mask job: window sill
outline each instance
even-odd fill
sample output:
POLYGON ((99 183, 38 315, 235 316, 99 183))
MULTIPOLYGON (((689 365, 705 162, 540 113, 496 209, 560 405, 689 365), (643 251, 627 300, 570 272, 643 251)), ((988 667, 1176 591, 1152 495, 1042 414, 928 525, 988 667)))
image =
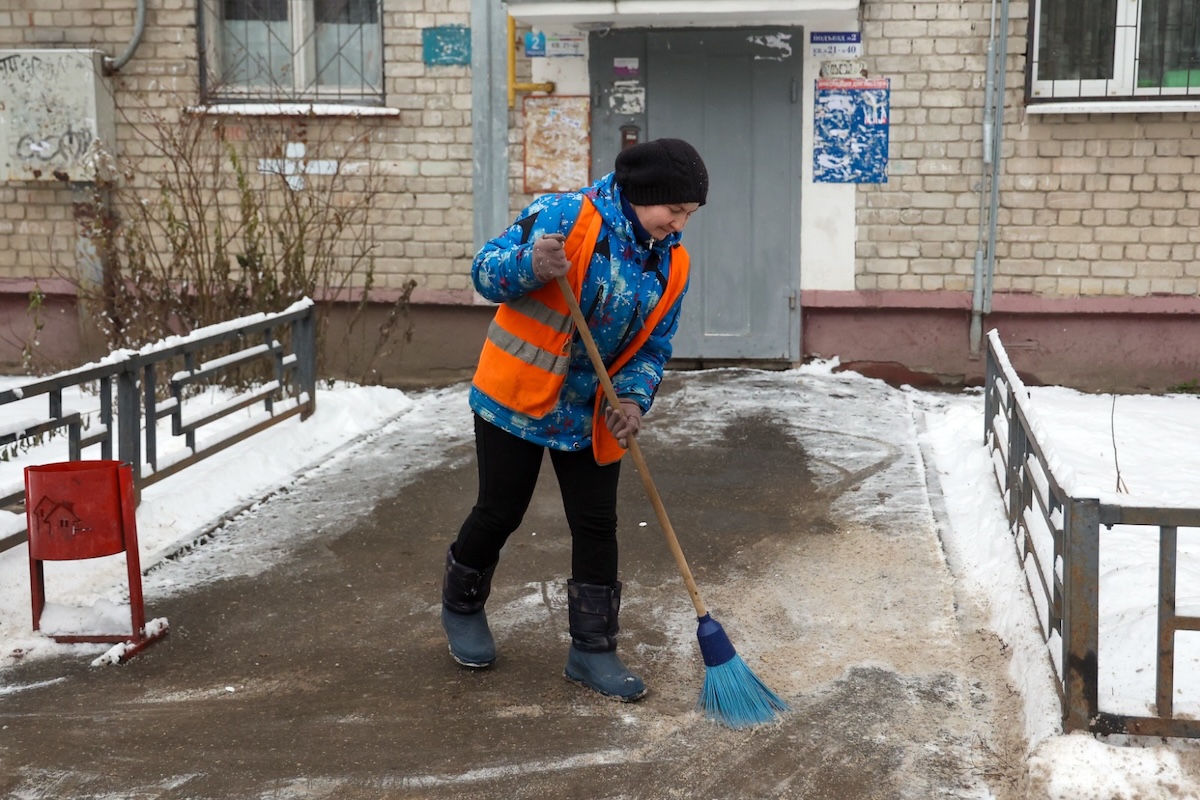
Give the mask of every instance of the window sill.
POLYGON ((1025 108, 1025 112, 1030 115, 1039 114, 1140 113, 1183 113, 1200 111, 1200 98, 1182 100, 1123 101, 1119 100, 1087 101, 1064 101, 1028 103, 1025 108))
POLYGON ((323 103, 292 102, 288 103, 221 103, 193 106, 187 108, 188 113, 214 115, 249 116, 302 116, 335 117, 400 116, 401 111, 397 108, 374 106, 323 103))

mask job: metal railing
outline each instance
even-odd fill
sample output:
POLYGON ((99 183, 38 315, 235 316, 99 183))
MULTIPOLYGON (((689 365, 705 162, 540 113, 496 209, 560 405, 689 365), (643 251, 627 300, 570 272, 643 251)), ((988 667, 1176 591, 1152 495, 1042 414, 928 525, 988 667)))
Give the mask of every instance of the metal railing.
MULTIPOLYGON (((134 465, 134 485, 137 492, 296 414, 305 419, 315 410, 316 346, 315 304, 307 299, 278 314, 258 314, 206 328, 134 351, 117 352, 97 363, 26 383, 0 392, 0 406, 45 397, 46 411, 0 430, 0 446, 38 447, 44 437, 65 430, 68 460, 115 458, 134 465), (188 400, 202 397, 198 390, 246 369, 257 369, 266 377, 218 405, 188 400), (86 415, 64 408, 63 391, 80 386, 95 387, 99 402, 98 411, 86 415), (170 422, 170 437, 182 437, 183 448, 168 452, 160 440, 159 421, 170 422), (246 419, 220 430, 214 423, 247 409, 246 419), (203 431, 213 435, 202 440, 197 435, 203 431)), ((20 507, 24 501, 24 486, 0 488, 0 508, 20 507)), ((0 537, 0 552, 27 541, 27 530, 0 537)))
POLYGON ((1039 425, 1026 388, 1009 361, 996 331, 988 334, 985 394, 985 443, 992 452, 996 478, 1005 501, 1009 525, 1057 677, 1064 730, 1200 738, 1200 721, 1173 716, 1175 634, 1180 631, 1200 631, 1200 617, 1176 614, 1177 530, 1181 527, 1200 527, 1200 509, 1138 505, 1072 491, 1070 468, 1048 457, 1045 431, 1039 425), (1110 529, 1115 525, 1156 527, 1159 541, 1156 676, 1154 716, 1112 713, 1099 708, 1099 611, 1100 587, 1099 555, 1101 528, 1110 529))

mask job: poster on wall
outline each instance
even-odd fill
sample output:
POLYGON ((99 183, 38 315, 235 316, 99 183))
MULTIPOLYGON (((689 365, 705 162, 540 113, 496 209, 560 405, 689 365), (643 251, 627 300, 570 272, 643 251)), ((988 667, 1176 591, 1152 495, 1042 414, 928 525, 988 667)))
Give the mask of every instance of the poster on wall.
POLYGON ((890 79, 821 79, 816 81, 814 117, 814 181, 829 183, 887 183, 889 132, 890 79))
POLYGON ((589 184, 590 160, 590 141, 589 130, 590 98, 586 96, 531 96, 524 99, 525 130, 524 135, 524 192, 529 193, 540 193, 574 191, 589 184))

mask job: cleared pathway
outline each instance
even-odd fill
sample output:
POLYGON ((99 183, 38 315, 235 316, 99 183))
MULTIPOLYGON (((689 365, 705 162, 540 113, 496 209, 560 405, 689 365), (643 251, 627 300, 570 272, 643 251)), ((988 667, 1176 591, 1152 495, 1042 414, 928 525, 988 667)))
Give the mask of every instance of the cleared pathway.
POLYGON ((880 384, 801 374, 730 370, 670 374, 643 436, 643 448, 705 599, 747 663, 795 708, 779 724, 736 733, 711 723, 694 709, 703 676, 690 604, 631 462, 625 462, 620 512, 625 599, 621 650, 652 689, 645 702, 626 706, 594 697, 560 677, 567 646, 565 591, 569 544, 550 466, 523 526, 509 541, 489 608, 501 655, 491 671, 469 672, 450 661, 437 618, 441 558, 474 497, 474 466, 466 410, 452 408, 440 466, 416 473, 403 469, 405 440, 384 437, 230 523, 191 555, 152 571, 145 587, 155 615, 171 619, 172 635, 122 667, 90 668, 86 658, 38 661, 7 672, 6 685, 29 687, 0 697, 0 796, 18 798, 807 798, 1021 798, 1020 706, 1005 680, 1004 647, 963 610, 941 551, 910 410, 903 393, 880 384), (182 591, 170 587, 199 558, 217 579, 182 591))

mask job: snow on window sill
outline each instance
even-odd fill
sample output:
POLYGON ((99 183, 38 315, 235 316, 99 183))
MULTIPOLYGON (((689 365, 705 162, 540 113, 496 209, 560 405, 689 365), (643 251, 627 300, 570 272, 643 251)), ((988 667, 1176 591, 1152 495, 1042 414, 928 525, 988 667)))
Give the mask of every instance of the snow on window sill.
POLYGON ((1200 98, 1185 100, 1141 101, 1065 101, 1030 103, 1025 106, 1026 114, 1077 114, 1100 113, 1183 113, 1200 111, 1200 98))
POLYGON ((397 108, 375 106, 319 103, 220 103, 192 106, 187 109, 188 113, 216 115, 251 116, 322 116, 329 117, 342 116, 399 116, 401 111, 397 108))

